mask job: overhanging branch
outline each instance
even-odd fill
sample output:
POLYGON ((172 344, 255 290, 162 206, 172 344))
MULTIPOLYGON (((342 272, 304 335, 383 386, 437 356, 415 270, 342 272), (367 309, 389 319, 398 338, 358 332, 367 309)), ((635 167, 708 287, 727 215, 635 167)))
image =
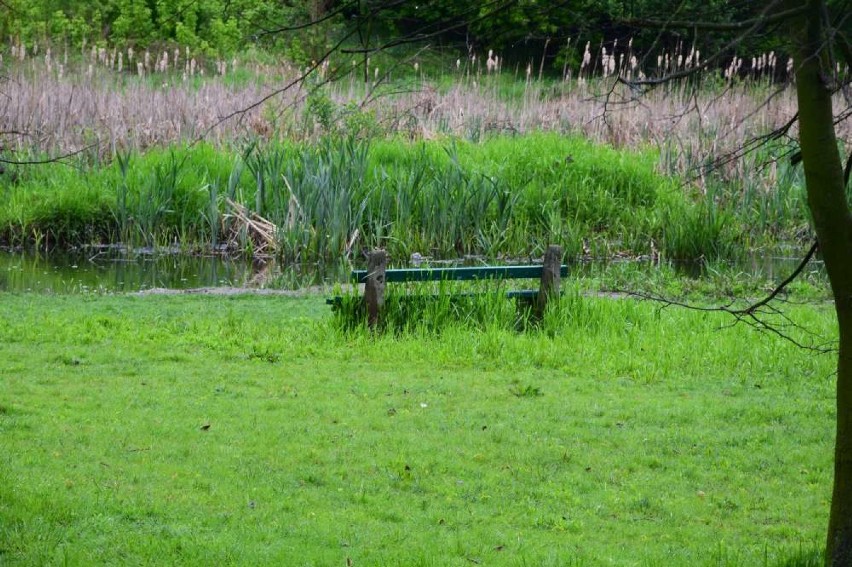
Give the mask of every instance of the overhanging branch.
MULTIPOLYGON (((758 18, 751 19, 743 22, 745 24, 744 31, 730 42, 694 67, 668 74, 658 78, 634 80, 626 79, 619 75, 617 81, 633 87, 642 86, 647 86, 651 87, 666 83, 673 80, 689 77, 705 70, 722 58, 725 54, 738 45, 746 38, 765 25, 767 18, 773 17, 767 13, 780 2, 774 1, 766 5, 758 18)), ((792 17, 789 13, 783 12, 786 17, 792 17)))
POLYGON ((751 19, 728 23, 674 20, 629 19, 623 20, 623 24, 633 27, 660 28, 685 28, 706 31, 738 31, 781 22, 804 13, 807 7, 803 6, 769 15, 763 15, 751 19))
MULTIPOLYGON (((258 37, 302 30, 321 24, 333 18, 354 6, 356 3, 352 1, 341 4, 338 8, 329 12, 320 18, 301 24, 280 27, 272 29, 265 29, 261 28, 263 31, 257 34, 258 37)), ((398 1, 393 3, 395 5, 402 2, 398 1)))
MULTIPOLYGON (((382 51, 396 46, 414 43, 419 43, 439 36, 455 30, 481 21, 489 18, 508 8, 517 3, 517 0, 511 0, 505 1, 499 0, 495 0, 484 7, 497 6, 493 10, 479 15, 475 18, 469 20, 465 19, 455 24, 443 27, 433 32, 425 33, 417 32, 385 43, 374 48, 352 49, 342 49, 340 53, 351 54, 367 54, 382 51)), ((470 13, 482 9, 478 7, 469 11, 470 13)))

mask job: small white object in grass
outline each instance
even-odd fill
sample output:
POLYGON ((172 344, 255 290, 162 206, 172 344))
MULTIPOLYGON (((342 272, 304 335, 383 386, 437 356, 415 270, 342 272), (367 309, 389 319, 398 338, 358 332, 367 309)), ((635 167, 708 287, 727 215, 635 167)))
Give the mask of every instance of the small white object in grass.
POLYGON ((422 403, 421 401, 420 406, 422 408, 427 408, 428 406, 428 404, 426 403, 422 403))

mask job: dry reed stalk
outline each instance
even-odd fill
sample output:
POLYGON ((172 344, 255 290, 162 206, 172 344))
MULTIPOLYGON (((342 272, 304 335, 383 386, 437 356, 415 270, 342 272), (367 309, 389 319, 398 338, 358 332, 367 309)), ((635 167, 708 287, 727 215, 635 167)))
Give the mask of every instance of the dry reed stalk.
POLYGON ((243 248, 240 241, 242 237, 249 239, 252 244, 252 249, 255 256, 272 255, 277 247, 277 229, 276 225, 240 204, 230 199, 225 200, 231 212, 225 216, 232 221, 228 241, 228 248, 239 250, 243 248))
MULTIPOLYGON (((510 131, 517 134, 541 129, 582 136, 619 147, 659 147, 666 170, 683 174, 709 158, 739 149, 750 139, 782 126, 795 113, 796 103, 792 88, 772 94, 773 85, 759 80, 732 81, 693 95, 685 86, 669 85, 634 101, 626 87, 605 98, 611 82, 589 77, 587 69, 593 64, 584 57, 577 80, 554 84, 526 80, 522 96, 503 96, 500 89, 507 86, 492 66, 490 78, 484 66, 472 59, 469 69, 460 67, 458 84, 441 93, 426 83, 411 91, 374 98, 369 104, 380 124, 407 129, 410 137, 434 138, 442 135, 467 136, 510 131)), ((12 79, 2 85, 5 97, 0 98, 0 130, 23 133, 3 141, 11 150, 55 152, 72 151, 97 142, 105 153, 116 147, 135 149, 192 141, 202 137, 215 145, 225 145, 247 137, 304 137, 305 90, 292 89, 268 103, 218 125, 220 118, 253 103, 291 80, 297 71, 288 66, 255 68, 268 83, 233 85, 212 73, 197 85, 173 75, 135 77, 110 70, 107 54, 94 50, 91 57, 92 72, 46 65, 43 58, 27 58, 22 49, 14 53, 20 61, 10 66, 12 79)), ((343 81, 331 85, 329 96, 336 104, 363 103, 363 87, 343 81)), ((670 68, 694 65, 700 55, 690 52, 661 57, 661 66, 670 68)), ((776 66, 772 54, 754 60, 755 74, 776 66)), ((840 139, 852 144, 852 125, 847 120, 838 126, 840 139)), ((724 165, 723 175, 738 176, 735 163, 724 165)), ((625 72, 636 64, 621 56, 618 64, 625 72)), ((611 74, 615 59, 609 53, 603 63, 611 74)), ((169 55, 159 55, 160 65, 169 55)), ((839 93, 837 103, 846 105, 839 93)))

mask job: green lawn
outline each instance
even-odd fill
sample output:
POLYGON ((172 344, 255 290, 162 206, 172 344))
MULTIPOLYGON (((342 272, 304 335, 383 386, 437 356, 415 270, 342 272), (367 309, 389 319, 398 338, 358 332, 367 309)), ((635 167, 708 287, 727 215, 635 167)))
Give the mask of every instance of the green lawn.
MULTIPOLYGON (((822 544, 830 493, 834 408, 833 355, 816 355, 743 326, 727 328, 730 318, 615 299, 582 299, 586 317, 565 320, 553 333, 451 328, 440 334, 369 335, 336 331, 320 296, 295 299, 267 296, 53 296, 0 294, 0 564, 347 565, 637 565, 777 565, 810 554, 822 544)), ((790 306, 786 309, 798 321, 829 337, 834 336, 831 306, 790 306)))

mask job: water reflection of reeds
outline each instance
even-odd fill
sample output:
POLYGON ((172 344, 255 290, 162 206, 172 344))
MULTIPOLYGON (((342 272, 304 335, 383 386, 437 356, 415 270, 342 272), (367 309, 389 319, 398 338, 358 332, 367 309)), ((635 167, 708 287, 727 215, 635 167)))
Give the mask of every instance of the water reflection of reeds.
MULTIPOLYGON (((182 254, 144 250, 129 251, 114 247, 75 253, 47 254, 0 251, 0 291, 16 292, 71 293, 102 292, 134 292, 160 288, 175 290, 210 288, 280 289, 293 290, 317 286, 330 287, 337 283, 346 283, 351 268, 363 268, 358 261, 328 265, 315 263, 282 265, 271 259, 252 259, 182 254)), ((713 277, 721 272, 773 281, 785 278, 798 264, 799 258, 787 251, 775 253, 748 256, 738 261, 710 265, 705 262, 669 262, 662 266, 654 260, 581 261, 570 264, 571 277, 601 279, 615 272, 658 273, 662 268, 673 276, 693 279, 713 277)), ((812 261, 805 276, 816 282, 825 280, 821 261, 812 261)), ((453 262, 441 261, 435 264, 481 265, 489 262, 483 257, 466 257, 453 262)), ((413 267, 421 261, 407 258, 394 260, 394 266, 413 267)))

